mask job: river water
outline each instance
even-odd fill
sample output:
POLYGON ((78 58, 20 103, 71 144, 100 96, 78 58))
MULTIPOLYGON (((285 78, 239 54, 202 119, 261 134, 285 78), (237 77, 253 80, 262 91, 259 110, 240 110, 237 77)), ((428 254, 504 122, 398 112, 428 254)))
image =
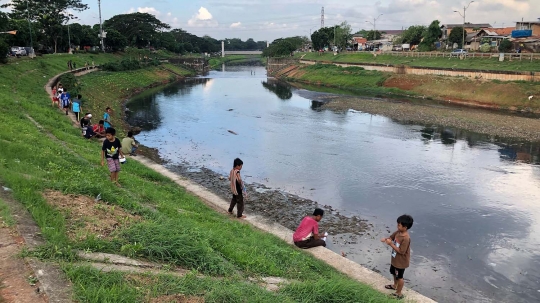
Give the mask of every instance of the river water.
POLYGON ((244 162, 243 174, 248 182, 259 183, 329 205, 348 216, 359 216, 373 224, 373 230, 354 241, 343 241, 341 235, 331 235, 329 248, 389 277, 390 249, 377 240, 395 229, 397 216, 408 212, 416 221, 410 231, 412 240, 412 262, 405 274, 407 286, 441 302, 540 302, 540 153, 540 145, 496 138, 441 126, 431 126, 399 123, 388 118, 355 111, 340 113, 318 109, 318 103, 304 97, 314 95, 267 80, 263 67, 231 67, 211 72, 207 77, 176 84, 135 97, 129 104, 128 122, 144 129, 136 138, 144 145, 157 148, 162 158, 174 163, 183 163, 195 167, 204 167, 226 176, 234 158, 239 156, 244 162))

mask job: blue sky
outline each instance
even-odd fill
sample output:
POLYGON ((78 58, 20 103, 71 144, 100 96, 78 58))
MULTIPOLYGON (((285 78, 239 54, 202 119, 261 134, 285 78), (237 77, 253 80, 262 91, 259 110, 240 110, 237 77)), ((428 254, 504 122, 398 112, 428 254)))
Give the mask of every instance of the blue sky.
MULTIPOLYGON (((215 38, 253 38, 257 40, 272 40, 281 37, 296 35, 306 35, 320 27, 321 6, 325 8, 325 26, 331 26, 346 20, 352 25, 354 31, 373 28, 367 21, 373 22, 373 18, 383 14, 377 21, 377 29, 399 29, 417 24, 427 25, 436 18, 443 23, 461 23, 463 19, 454 10, 461 10, 471 1, 449 0, 381 0, 377 1, 357 0, 230 0, 226 1, 220 0, 189 1, 183 0, 102 0, 102 18, 105 20, 117 14, 139 11, 151 13, 174 28, 180 28, 200 36, 207 34, 215 38)), ((494 27, 513 26, 523 18, 530 21, 540 19, 540 0, 476 0, 467 11, 467 21, 475 23, 491 23, 494 27)), ((98 9, 97 0, 83 0, 91 9, 79 14, 81 23, 93 24, 98 22, 98 9)), ((9 0, 0 0, 1 4, 9 0)))

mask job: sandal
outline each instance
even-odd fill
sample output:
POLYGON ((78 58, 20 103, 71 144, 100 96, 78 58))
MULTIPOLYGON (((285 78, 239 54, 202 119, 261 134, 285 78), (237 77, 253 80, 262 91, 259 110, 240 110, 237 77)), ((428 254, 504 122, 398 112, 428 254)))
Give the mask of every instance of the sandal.
POLYGON ((385 285, 385 289, 393 290, 397 289, 392 285, 385 285))
POLYGON ((404 297, 404 295, 402 294, 399 295, 395 293, 392 293, 391 296, 392 297, 397 300, 402 300, 404 297))

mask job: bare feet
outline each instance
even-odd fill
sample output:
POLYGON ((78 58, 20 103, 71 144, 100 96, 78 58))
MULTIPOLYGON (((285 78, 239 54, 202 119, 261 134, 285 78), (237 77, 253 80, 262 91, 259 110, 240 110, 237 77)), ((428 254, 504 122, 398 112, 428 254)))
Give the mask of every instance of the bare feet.
POLYGON ((236 217, 239 219, 245 219, 246 217, 247 216, 243 215, 240 217, 236 217))
POLYGON ((114 182, 117 187, 122 187, 118 181, 117 181, 115 182, 114 182))
POLYGON ((233 215, 233 212, 228 211, 226 212, 230 215, 233 215))

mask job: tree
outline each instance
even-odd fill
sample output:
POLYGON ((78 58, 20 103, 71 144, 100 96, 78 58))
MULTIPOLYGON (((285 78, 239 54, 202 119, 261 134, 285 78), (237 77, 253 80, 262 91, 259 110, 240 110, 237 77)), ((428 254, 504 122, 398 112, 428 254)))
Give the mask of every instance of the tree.
POLYGON ((352 30, 351 26, 346 22, 348 21, 345 21, 335 28, 335 45, 343 49, 347 47, 349 44, 349 42, 352 38, 352 30))
POLYGON ((373 40, 380 40, 382 37, 382 33, 378 31, 375 31, 371 30, 367 32, 367 36, 365 38, 370 41, 373 40))
POLYGON ((416 26, 411 26, 401 34, 401 39, 398 39, 399 43, 406 43, 412 45, 418 45, 421 41, 424 34, 427 29, 425 26, 421 25, 414 25, 416 26))
POLYGON ((499 46, 499 51, 502 52, 508 52, 512 49, 513 45, 511 41, 507 39, 503 39, 505 40, 502 40, 499 46))
POLYGON ((263 51, 263 56, 267 57, 271 57, 290 56, 293 51, 297 49, 291 42, 285 39, 277 39, 271 43, 269 47, 264 50, 263 51))
POLYGON ((312 45, 313 43, 313 48, 318 50, 328 46, 333 42, 334 34, 334 28, 332 27, 326 27, 318 30, 312 33, 311 37, 312 45))
POLYGON ((111 28, 104 29, 104 31, 107 32, 105 46, 110 47, 112 51, 116 51, 123 50, 128 44, 126 37, 116 30, 111 28))
POLYGON ((158 31, 171 28, 168 24, 162 22, 153 15, 146 13, 138 13, 124 14, 116 15, 104 22, 104 27, 116 30, 127 39, 129 46, 144 47, 149 45, 157 36, 158 31))
POLYGON ((434 50, 434 44, 439 40, 442 35, 442 31, 440 27, 440 23, 438 20, 434 20, 425 32, 422 41, 420 42, 419 49, 421 51, 429 51, 434 50))
POLYGON ((13 0, 1 6, 3 8, 7 8, 12 9, 8 16, 13 19, 28 19, 38 22, 41 26, 44 32, 46 42, 54 45, 55 53, 57 50, 58 39, 62 33, 62 25, 69 21, 76 18, 70 11, 80 12, 88 9, 88 5, 82 3, 82 0, 13 0))
POLYGON ((462 41, 463 43, 463 35, 464 33, 466 37, 466 32, 463 27, 453 27, 448 37, 448 42, 452 45, 456 43, 459 45, 459 48, 463 48, 462 41))

